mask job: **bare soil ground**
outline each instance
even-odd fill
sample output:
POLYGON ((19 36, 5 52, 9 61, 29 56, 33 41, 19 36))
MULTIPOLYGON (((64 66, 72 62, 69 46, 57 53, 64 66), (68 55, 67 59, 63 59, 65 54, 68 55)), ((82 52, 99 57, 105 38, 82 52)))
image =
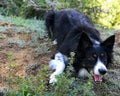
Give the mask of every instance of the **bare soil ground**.
MULTIPOLYGON (((32 36, 37 32, 33 32, 30 30, 26 33, 22 30, 18 32, 15 29, 16 26, 8 23, 6 22, 0 21, 0 26, 3 27, 7 27, 5 31, 0 31, 0 88, 7 87, 7 86, 4 81, 8 78, 9 72, 10 71, 9 68, 10 66, 12 69, 12 73, 13 77, 20 76, 18 77, 24 78, 26 71, 28 74, 32 74, 35 75, 42 65, 47 64, 49 59, 51 55, 50 56, 50 51, 46 49, 44 53, 44 49, 39 49, 37 45, 34 45, 34 43, 37 43, 32 40, 33 39, 32 36)), ((47 48, 46 47, 46 46, 44 47, 46 41, 47 43, 47 39, 43 39, 45 40, 38 40, 39 47, 47 48)))
MULTIPOLYGON (((44 40, 40 39, 37 39, 37 44, 39 45, 36 45, 32 36, 36 33, 35 31, 27 30, 27 33, 24 29, 24 28, 18 31, 17 29, 16 31, 16 25, 11 24, 3 21, 0 21, 0 26, 1 28, 5 28, 5 30, 0 30, 0 88, 6 88, 8 87, 5 81, 9 78, 9 72, 11 67, 12 69, 12 76, 15 77, 20 76, 18 77, 24 78, 26 73, 35 75, 41 69, 44 64, 48 64, 48 62, 54 51, 54 47, 52 47, 50 42, 46 37, 44 40), (44 49, 41 49, 42 48, 44 49)), ((106 88, 106 90, 111 92, 111 96, 120 96, 120 32, 117 32, 116 35, 116 41, 114 49, 114 57, 113 64, 111 64, 110 70, 106 76, 105 79, 107 81, 106 83, 101 85, 96 85, 95 83, 95 87, 94 89, 97 95, 98 96, 107 96, 105 90, 106 88)), ((108 34, 102 33, 103 38, 109 37, 108 36, 108 34)))

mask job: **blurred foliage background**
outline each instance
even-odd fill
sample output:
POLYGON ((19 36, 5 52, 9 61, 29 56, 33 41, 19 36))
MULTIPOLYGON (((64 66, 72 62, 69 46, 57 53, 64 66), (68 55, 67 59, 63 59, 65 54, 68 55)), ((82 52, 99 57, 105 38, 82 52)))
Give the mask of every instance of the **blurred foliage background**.
POLYGON ((77 9, 83 12, 92 19, 92 20, 96 25, 103 26, 105 28, 113 28, 120 25, 120 0, 0 0, 0 13, 1 15, 14 16, 18 16, 26 18, 33 18, 40 19, 44 19, 44 13, 50 10, 57 10, 67 8, 72 8, 77 9))

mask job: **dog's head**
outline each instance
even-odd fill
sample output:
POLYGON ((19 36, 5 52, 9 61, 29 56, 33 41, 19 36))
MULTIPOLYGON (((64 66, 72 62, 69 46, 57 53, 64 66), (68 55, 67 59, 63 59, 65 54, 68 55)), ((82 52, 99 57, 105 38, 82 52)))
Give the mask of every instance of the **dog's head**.
POLYGON ((110 62, 111 64, 112 52, 115 39, 115 35, 113 35, 108 38, 104 41, 102 42, 93 40, 92 38, 87 35, 88 34, 83 33, 81 36, 81 37, 78 47, 79 45, 79 49, 81 49, 83 55, 81 65, 82 63, 82 67, 86 68, 91 75, 92 75, 95 82, 99 82, 103 80, 102 79, 103 75, 105 75, 107 71, 107 67, 109 64, 110 62))

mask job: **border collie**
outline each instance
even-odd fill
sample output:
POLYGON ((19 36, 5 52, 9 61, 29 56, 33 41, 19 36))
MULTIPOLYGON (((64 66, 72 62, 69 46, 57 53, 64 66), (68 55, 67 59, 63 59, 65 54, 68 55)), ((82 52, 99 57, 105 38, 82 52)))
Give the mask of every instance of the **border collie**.
POLYGON ((87 16, 80 12, 76 10, 72 9, 65 9, 55 12, 52 11, 47 13, 46 15, 45 24, 47 28, 49 37, 57 41, 57 46, 56 50, 57 50, 52 59, 50 60, 49 65, 49 66, 51 70, 56 70, 51 74, 50 78, 49 83, 53 83, 57 82, 55 75, 60 75, 65 69, 65 68, 69 62, 70 52, 74 52, 75 53, 74 60, 73 64, 72 64, 74 68, 76 73, 82 75, 80 76, 85 76, 89 75, 87 73, 91 74, 95 82, 101 82, 102 80, 103 75, 105 75, 106 74, 108 65, 111 63, 113 47, 115 40, 115 35, 113 35, 108 38, 104 41, 101 40, 99 32, 96 30, 93 24, 89 18, 87 16))

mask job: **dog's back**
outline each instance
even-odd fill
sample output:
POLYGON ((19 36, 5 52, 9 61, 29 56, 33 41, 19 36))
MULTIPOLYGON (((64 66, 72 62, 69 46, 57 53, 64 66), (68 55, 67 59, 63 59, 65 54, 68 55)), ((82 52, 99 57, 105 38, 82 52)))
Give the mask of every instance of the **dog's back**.
POLYGON ((68 33, 66 32, 70 32, 70 29, 71 31, 73 27, 77 25, 93 27, 93 25, 89 18, 82 13, 79 12, 79 11, 72 9, 64 9, 62 10, 61 10, 57 12, 55 12, 51 11, 46 14, 45 25, 46 25, 48 30, 49 30, 48 33, 50 37, 50 38, 54 39, 59 37, 61 34, 64 35, 68 33), (57 32, 55 31, 57 28, 57 32))
POLYGON ((95 29, 93 24, 89 18, 87 16, 80 12, 76 10, 72 9, 64 9, 56 12, 52 12, 52 11, 47 13, 45 21, 46 26, 48 30, 48 34, 51 39, 52 37, 52 40, 57 40, 57 49, 63 51, 64 48, 65 47, 67 46, 69 49, 64 50, 64 51, 68 50, 68 53, 64 52, 62 52, 63 54, 68 55, 70 51, 74 51, 75 47, 78 45, 75 43, 79 41, 76 41, 80 39, 80 35, 83 31, 84 32, 90 36, 91 35, 93 35, 93 38, 97 39, 98 41, 100 40, 99 35, 99 34, 96 29, 95 29), (72 36, 72 42, 70 42, 71 37, 72 36), (71 43, 73 44, 72 48, 69 47, 71 47, 71 43), (73 36, 74 36, 76 37, 73 38, 73 36), (64 41, 64 45, 63 43, 64 41))

